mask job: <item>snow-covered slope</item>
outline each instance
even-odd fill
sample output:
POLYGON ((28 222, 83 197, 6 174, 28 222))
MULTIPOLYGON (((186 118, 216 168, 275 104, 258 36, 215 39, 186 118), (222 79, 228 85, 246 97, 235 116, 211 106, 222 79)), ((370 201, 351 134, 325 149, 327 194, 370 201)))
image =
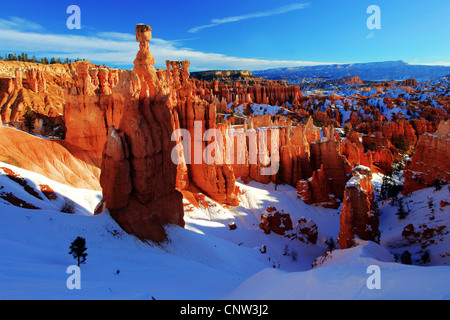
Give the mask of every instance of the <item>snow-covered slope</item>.
MULTIPOLYGON (((166 227, 170 239, 161 245, 144 243, 123 232, 107 212, 96 216, 91 215, 101 197, 100 192, 71 188, 57 183, 35 173, 0 163, 0 207, 0 299, 153 299, 254 299, 300 299, 317 298, 321 299, 372 298, 450 298, 450 266, 419 267, 399 264, 388 250, 397 236, 400 225, 389 230, 391 222, 389 207, 382 207, 382 222, 382 246, 372 243, 363 242, 356 248, 334 251, 312 269, 310 265, 328 249, 324 241, 330 237, 337 238, 339 230, 339 211, 306 204, 299 200, 294 188, 287 186, 264 185, 254 182, 247 185, 238 182, 241 205, 237 207, 222 206, 206 197, 201 197, 192 203, 185 198, 185 229, 174 226, 166 227), (290 235, 266 234, 259 227, 261 214, 270 206, 290 214, 294 226, 301 217, 314 220, 318 228, 318 244, 305 243, 290 235), (78 237, 86 238, 87 256, 86 264, 81 265, 81 290, 70 290, 66 287, 67 267, 77 263, 68 253, 70 244, 78 237), (368 277, 367 265, 377 264, 381 268, 382 290, 369 290, 365 284, 368 277), (12 194, 17 198, 35 209, 13 206, 7 194, 12 194), (68 199, 74 203, 70 214, 62 212, 68 199), (232 231, 228 224, 234 224, 238 227, 232 231)), ((414 213, 420 214, 422 204, 418 204, 414 213)), ((436 214, 436 221, 445 218, 436 214)), ((407 219, 415 218, 412 213, 407 219)))
POLYGON ((440 190, 436 190, 434 187, 416 191, 409 195, 400 196, 395 204, 390 200, 386 201, 380 205, 380 228, 382 232, 380 243, 399 258, 406 251, 411 252, 413 264, 419 264, 428 266, 441 265, 446 265, 450 266, 450 204, 450 190, 449 185, 444 185, 440 190), (399 210, 400 200, 407 215, 404 219, 400 219, 397 213, 399 210), (422 262, 422 256, 428 252, 429 258, 429 262, 422 262))
POLYGON ((252 277, 224 298, 231 300, 295 300, 318 299, 348 300, 379 299, 450 299, 450 290, 449 285, 450 271, 448 267, 431 267, 427 268, 414 266, 407 266, 396 263, 385 264, 377 263, 380 268, 380 279, 381 285, 380 289, 369 289, 366 282, 373 273, 368 273, 368 266, 364 265, 351 266, 345 265, 336 265, 318 268, 303 272, 295 272, 289 273, 284 271, 272 269, 265 269, 252 277))

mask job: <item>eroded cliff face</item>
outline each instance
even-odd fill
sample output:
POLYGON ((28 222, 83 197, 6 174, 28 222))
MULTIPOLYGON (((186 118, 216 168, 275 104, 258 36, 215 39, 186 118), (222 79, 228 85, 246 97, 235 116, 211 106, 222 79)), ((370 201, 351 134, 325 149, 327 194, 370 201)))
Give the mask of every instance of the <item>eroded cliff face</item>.
POLYGON ((118 78, 121 72, 117 70, 110 70, 103 68, 92 68, 91 64, 87 62, 82 62, 77 65, 76 73, 74 78, 75 86, 66 89, 65 98, 64 118, 67 130, 65 140, 69 143, 90 153, 100 168, 103 147, 106 141, 109 126, 119 124, 121 118, 122 106, 124 98, 120 93, 113 93, 112 89, 116 86, 119 80, 118 78))
POLYGON ((74 83, 73 75, 78 64, 78 62, 68 65, 55 65, 45 66, 40 64, 11 61, 0 62, 0 116, 4 124, 10 125, 23 130, 28 130, 24 126, 24 121, 23 116, 29 106, 36 114, 35 129, 32 130, 33 133, 45 136, 55 136, 63 138, 66 130, 63 117, 65 101, 64 93, 66 89, 72 87, 74 83))
POLYGON ((450 121, 444 121, 440 123, 437 131, 433 134, 426 133, 420 136, 415 152, 410 160, 406 165, 404 172, 405 179, 403 191, 403 195, 418 190, 429 187, 436 184, 448 184, 450 180, 450 121))

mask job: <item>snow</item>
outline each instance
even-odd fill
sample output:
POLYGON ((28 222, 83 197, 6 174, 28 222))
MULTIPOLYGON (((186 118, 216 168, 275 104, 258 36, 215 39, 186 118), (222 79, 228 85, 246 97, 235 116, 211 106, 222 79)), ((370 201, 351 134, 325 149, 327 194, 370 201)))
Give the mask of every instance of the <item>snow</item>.
POLYGON ((405 219, 399 219, 396 213, 398 208, 392 205, 391 201, 386 201, 380 205, 380 229, 383 230, 381 238, 381 244, 395 254, 400 255, 406 250, 412 254, 413 259, 418 261, 427 249, 430 254, 430 262, 425 265, 430 266, 445 265, 450 266, 450 222, 448 218, 449 206, 445 207, 440 206, 440 201, 450 202, 450 195, 448 186, 443 186, 441 190, 436 191, 434 187, 416 191, 409 195, 399 197, 403 202, 405 210, 410 212, 405 219), (416 232, 424 229, 420 226, 424 226, 429 229, 437 229, 442 226, 446 226, 443 232, 429 239, 424 239, 412 244, 408 242, 405 238, 401 236, 403 230, 408 224, 413 224, 416 232), (432 206, 433 210, 429 209, 430 201, 432 206), (424 249, 421 245, 427 245, 424 249))
POLYGON ((385 300, 404 299, 450 299, 449 279, 450 271, 448 267, 432 267, 428 268, 405 266, 394 263, 390 264, 386 263, 380 266, 381 290, 370 290, 367 286, 367 280, 370 275, 367 271, 368 266, 335 266, 323 267, 303 272, 288 273, 284 271, 269 269, 265 269, 252 277, 224 298, 231 300, 319 300, 350 300, 381 299, 385 300))
MULTIPOLYGON (((184 198, 186 227, 167 226, 168 240, 162 244, 145 243, 122 231, 107 211, 97 216, 91 215, 101 198, 100 192, 72 188, 55 182, 45 177, 1 162, 0 167, 6 167, 21 176, 43 199, 38 199, 6 176, 4 170, 0 170, 0 192, 10 192, 41 210, 30 210, 13 206, 0 199, 0 299, 120 299, 149 300, 153 297, 160 300, 277 299, 387 299, 396 298, 409 299, 450 299, 450 267, 446 266, 447 258, 438 259, 439 255, 450 250, 449 236, 443 237, 443 245, 430 247, 432 261, 428 267, 403 265, 395 261, 396 249, 391 246, 397 244, 405 223, 417 223, 426 216, 427 198, 432 191, 419 191, 412 195, 412 213, 403 221, 399 222, 388 202, 381 206, 381 245, 360 241, 357 247, 345 250, 336 250, 323 259, 327 247, 324 241, 332 237, 336 240, 339 232, 339 210, 329 209, 314 205, 307 205, 299 199, 295 188, 289 186, 252 182, 245 184, 238 179, 240 207, 223 206, 206 197, 195 206, 184 198), (294 226, 301 217, 313 220, 318 228, 319 236, 316 246, 272 233, 267 235, 259 227, 261 214, 270 206, 290 214, 294 226), (81 267, 81 290, 70 290, 66 288, 67 268, 76 262, 68 253, 71 242, 80 236, 86 239, 87 261, 81 267), (369 290, 366 285, 368 265, 377 265, 381 268, 382 290, 369 290), (45 183, 55 191, 56 199, 48 200, 38 188, 45 183), (75 213, 70 215, 60 211, 67 198, 75 203, 75 213), (238 227, 231 231, 228 225, 233 223, 238 227), (310 267, 316 261, 320 261, 315 268, 310 267)), ((434 193, 436 211, 434 223, 441 224, 449 221, 439 207, 439 200, 449 201, 447 188, 434 193)))
MULTIPOLYGON (((274 115, 281 114, 285 115, 293 112, 285 108, 277 106, 272 106, 264 104, 251 104, 250 107, 252 110, 252 114, 256 116, 259 115, 274 115)), ((245 109, 244 105, 240 105, 240 106, 234 108, 234 112, 239 115, 243 115, 245 109)))

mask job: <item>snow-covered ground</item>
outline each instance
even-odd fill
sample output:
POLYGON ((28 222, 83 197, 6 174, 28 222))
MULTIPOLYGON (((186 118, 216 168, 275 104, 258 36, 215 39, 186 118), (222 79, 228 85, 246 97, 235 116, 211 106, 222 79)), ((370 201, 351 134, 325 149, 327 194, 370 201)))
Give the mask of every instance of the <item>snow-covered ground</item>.
MULTIPOLYGON (((185 200, 186 229, 175 226, 166 227, 170 239, 161 245, 146 244, 123 232, 107 212, 96 216, 91 215, 102 196, 99 192, 70 188, 28 171, 0 163, 0 179, 0 195, 12 194, 28 204, 41 209, 34 210, 17 207, 0 198, 0 299, 128 299, 193 300, 214 299, 384 299, 399 298, 450 299, 450 267, 444 265, 444 259, 426 267, 399 264, 389 251, 397 239, 399 230, 406 223, 422 220, 425 192, 412 195, 414 206, 405 221, 399 222, 387 203, 381 207, 382 246, 369 242, 361 242, 359 246, 351 249, 334 251, 323 259, 327 247, 324 242, 329 237, 336 239, 339 231, 339 211, 305 204, 297 198, 296 189, 286 186, 264 185, 254 182, 246 185, 238 181, 241 205, 233 208, 222 206, 207 198, 202 199, 197 207, 185 200), (314 220, 318 227, 319 237, 316 245, 308 244, 272 233, 266 235, 259 227, 261 213, 271 205, 290 214, 294 225, 302 217, 314 220), (81 265, 81 290, 69 290, 66 285, 68 266, 76 264, 74 258, 68 254, 70 244, 78 237, 86 238, 87 256, 86 264, 81 265), (381 290, 371 290, 365 285, 369 275, 366 268, 371 265, 378 265, 381 270, 381 290), (74 202, 72 214, 61 212, 67 198, 74 202), (50 199, 40 190, 46 185, 54 191, 50 199), (17 176, 14 181, 5 175, 9 169, 17 176), (228 223, 235 223, 238 229, 230 230, 228 223), (27 189, 17 181, 26 181, 27 189), (320 263, 311 268, 317 257, 320 263)), ((445 250, 450 251, 447 236, 437 252, 432 249, 431 261, 445 250)), ((436 192, 436 212, 440 210, 438 200, 444 200, 447 189, 436 192)), ((441 211, 435 215, 435 222, 444 221, 446 212, 441 211)))

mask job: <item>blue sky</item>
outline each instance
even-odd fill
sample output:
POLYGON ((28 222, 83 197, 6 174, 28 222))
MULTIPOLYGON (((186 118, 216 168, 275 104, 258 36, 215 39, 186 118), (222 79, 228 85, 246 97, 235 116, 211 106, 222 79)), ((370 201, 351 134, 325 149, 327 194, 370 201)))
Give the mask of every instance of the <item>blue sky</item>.
POLYGON ((197 0, 95 1, 48 1, 42 2, 23 0, 19 2, 2 2, 0 14, 0 53, 25 51, 38 56, 81 58, 113 67, 131 67, 138 48, 134 38, 134 28, 137 23, 148 23, 153 29, 151 48, 157 62, 156 67, 165 67, 165 60, 191 60, 191 70, 222 69, 243 69, 252 70, 331 63, 347 63, 401 60, 413 64, 437 64, 450 65, 450 0, 430 0, 426 1, 410 0, 356 0, 350 1, 320 0, 253 0, 201 1, 197 0), (68 5, 78 5, 81 10, 81 30, 69 30, 65 24, 70 15, 66 13, 68 5), (366 23, 370 15, 366 11, 371 4, 381 8, 381 30, 368 30, 366 23))

